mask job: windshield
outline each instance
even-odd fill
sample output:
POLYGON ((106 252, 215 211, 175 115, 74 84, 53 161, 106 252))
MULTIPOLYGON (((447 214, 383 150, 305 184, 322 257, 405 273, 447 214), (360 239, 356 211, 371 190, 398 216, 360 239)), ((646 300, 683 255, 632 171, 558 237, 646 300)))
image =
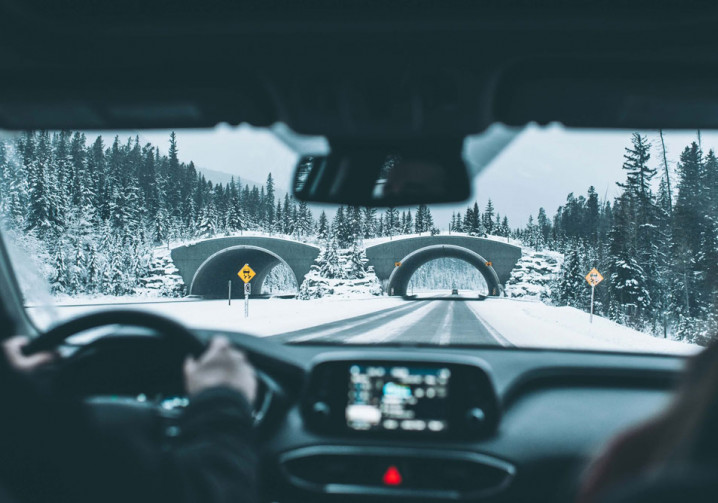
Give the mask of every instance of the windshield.
POLYGON ((296 140, 285 128, 219 127, 213 130, 105 132, 37 131, 0 135, 0 205, 5 233, 30 316, 43 329, 66 318, 118 305, 152 311, 178 319, 192 327, 241 331, 290 343, 403 344, 502 346, 692 354, 716 334, 718 289, 718 162, 713 150, 718 138, 713 132, 637 131, 582 131, 532 126, 514 135, 486 165, 475 162, 485 144, 483 136, 466 138, 463 154, 476 175, 472 199, 462 204, 381 209, 307 204, 294 199, 289 192, 294 167, 307 148, 328 148, 322 138, 296 140))

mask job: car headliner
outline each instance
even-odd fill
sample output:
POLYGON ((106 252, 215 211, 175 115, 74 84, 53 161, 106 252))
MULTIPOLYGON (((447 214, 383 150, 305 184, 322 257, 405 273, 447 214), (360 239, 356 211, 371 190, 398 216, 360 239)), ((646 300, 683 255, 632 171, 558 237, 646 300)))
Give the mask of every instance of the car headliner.
POLYGON ((281 121, 299 133, 358 139, 461 137, 481 131, 496 121, 514 125, 559 121, 569 126, 639 128, 706 128, 718 126, 715 94, 717 42, 713 36, 718 9, 704 0, 619 2, 554 1, 538 7, 531 1, 429 0, 327 2, 318 0, 299 3, 288 1, 199 2, 194 1, 107 3, 85 1, 3 0, 0 7, 0 128, 80 128, 87 129, 209 127, 221 122, 266 126, 281 121))

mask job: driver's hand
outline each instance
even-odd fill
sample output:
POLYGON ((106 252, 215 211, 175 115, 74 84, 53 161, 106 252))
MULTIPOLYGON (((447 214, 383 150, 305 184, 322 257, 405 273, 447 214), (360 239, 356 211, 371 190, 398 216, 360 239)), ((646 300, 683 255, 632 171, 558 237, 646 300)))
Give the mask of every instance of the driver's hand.
POLYGON ((55 358, 56 354, 49 352, 41 352, 28 356, 24 355, 21 350, 22 347, 29 343, 29 338, 22 336, 17 336, 4 341, 2 344, 3 351, 6 359, 12 368, 23 373, 29 373, 44 365, 51 363, 55 358))
POLYGON ((244 353, 232 347, 227 338, 223 337, 213 337, 207 350, 197 359, 190 357, 186 359, 184 366, 184 373, 187 392, 191 396, 210 388, 222 386, 229 387, 242 393, 251 404, 256 397, 257 383, 254 369, 247 359, 244 353))

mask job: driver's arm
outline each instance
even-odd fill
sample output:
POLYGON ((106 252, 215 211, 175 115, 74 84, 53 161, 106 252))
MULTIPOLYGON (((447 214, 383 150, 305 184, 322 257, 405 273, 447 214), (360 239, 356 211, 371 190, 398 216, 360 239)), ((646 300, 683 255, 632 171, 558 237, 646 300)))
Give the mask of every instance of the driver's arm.
POLYGON ((0 392, 3 402, 0 425, 0 487, 21 502, 31 501, 74 502, 93 501, 139 503, 149 501, 206 502, 253 502, 257 500, 257 455, 252 440, 250 405, 256 391, 254 372, 242 353, 233 349, 225 339, 215 339, 200 360, 188 360, 185 365, 186 384, 192 400, 181 420, 182 433, 169 447, 147 442, 132 443, 121 431, 116 437, 98 434, 93 428, 82 403, 45 392, 31 376, 36 366, 22 360, 19 352, 4 345, 4 354, 0 359, 0 392))
POLYGON ((257 469, 258 461, 252 435, 252 423, 250 403, 255 399, 257 385, 254 370, 241 352, 233 349, 227 339, 219 337, 213 340, 208 349, 198 360, 187 358, 184 369, 186 387, 191 400, 181 420, 181 434, 177 447, 169 451, 166 475, 171 482, 174 478, 177 483, 179 501, 214 502, 253 502, 257 500, 257 469))

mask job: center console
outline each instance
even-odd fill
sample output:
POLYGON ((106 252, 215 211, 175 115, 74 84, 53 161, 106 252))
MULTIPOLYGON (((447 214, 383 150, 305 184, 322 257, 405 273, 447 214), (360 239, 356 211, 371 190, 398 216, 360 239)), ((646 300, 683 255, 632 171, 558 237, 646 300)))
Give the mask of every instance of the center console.
POLYGON ((436 362, 407 358, 380 360, 344 360, 340 359, 318 362, 311 373, 302 408, 306 426, 318 432, 380 438, 397 438, 416 437, 444 439, 469 439, 488 434, 497 426, 499 411, 496 395, 488 375, 479 362, 459 360, 436 362))
POLYGON ((452 358, 435 361, 393 353, 382 359, 360 359, 339 355, 317 361, 313 366, 300 408, 306 429, 333 441, 324 444, 300 448, 283 453, 280 463, 285 479, 297 489, 339 498, 355 495, 373 496, 404 500, 434 499, 447 500, 471 500, 495 494, 507 488, 514 475, 514 466, 500 459, 454 447, 444 447, 491 435, 499 422, 498 400, 489 375, 481 360, 468 358, 452 358), (420 440, 418 448, 404 440, 420 440))

